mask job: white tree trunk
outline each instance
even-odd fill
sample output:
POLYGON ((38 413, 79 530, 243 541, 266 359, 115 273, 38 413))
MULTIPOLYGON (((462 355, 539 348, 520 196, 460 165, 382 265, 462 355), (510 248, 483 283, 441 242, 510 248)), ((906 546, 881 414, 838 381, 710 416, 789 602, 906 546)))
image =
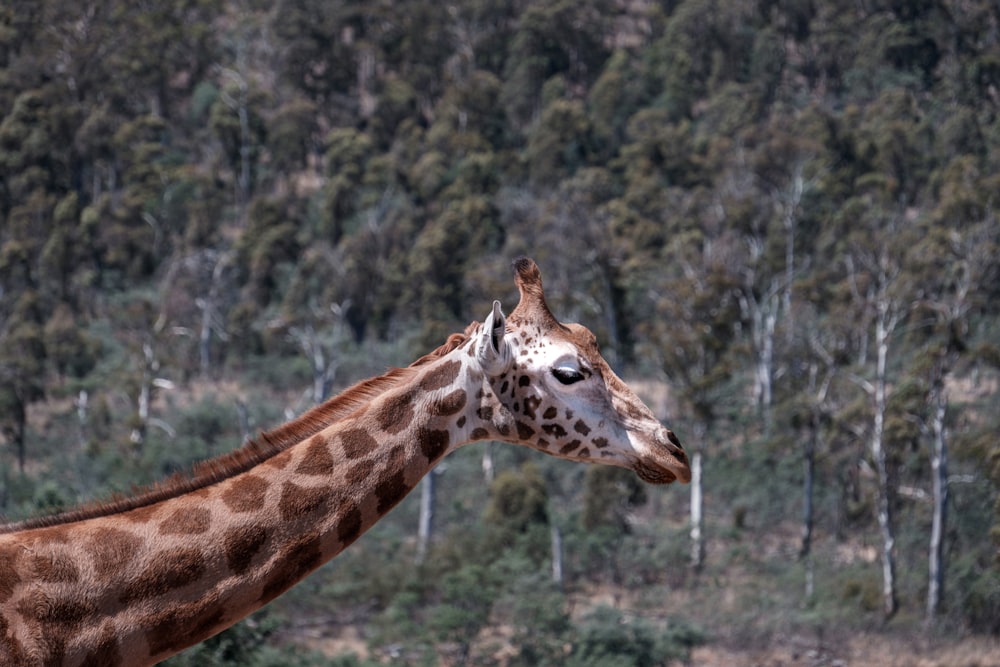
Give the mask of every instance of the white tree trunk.
POLYGON ((702 530, 702 455, 700 451, 695 451, 691 458, 691 470, 692 474, 691 485, 691 505, 690 509, 691 525, 691 555, 692 567, 696 572, 700 570, 703 564, 704 550, 702 530))
POLYGON ((552 573, 553 580, 560 588, 563 583, 563 568, 562 539, 561 532, 558 526, 553 522, 551 526, 552 573))
POLYGON ((883 611, 886 618, 891 617, 896 612, 894 546, 894 534, 891 510, 890 483, 884 439, 887 381, 887 361, 889 345, 889 336, 895 325, 895 317, 889 313, 890 307, 888 298, 881 293, 877 305, 876 330, 876 374, 874 386, 875 409, 870 444, 871 454, 877 477, 877 518, 882 540, 881 559, 883 579, 883 611))
POLYGON ((938 389, 934 393, 934 412, 931 428, 933 434, 931 458, 933 502, 933 509, 931 533, 929 548, 929 578, 926 617, 926 622, 929 626, 934 622, 943 593, 944 579, 944 552, 943 547, 947 516, 948 490, 948 464, 947 435, 945 429, 945 419, 947 403, 943 390, 938 389))
POLYGON ((435 490, 435 473, 433 470, 423 478, 420 483, 421 488, 419 517, 418 522, 418 536, 416 554, 416 563, 420 564, 424 562, 427 556, 430 542, 432 538, 435 490))

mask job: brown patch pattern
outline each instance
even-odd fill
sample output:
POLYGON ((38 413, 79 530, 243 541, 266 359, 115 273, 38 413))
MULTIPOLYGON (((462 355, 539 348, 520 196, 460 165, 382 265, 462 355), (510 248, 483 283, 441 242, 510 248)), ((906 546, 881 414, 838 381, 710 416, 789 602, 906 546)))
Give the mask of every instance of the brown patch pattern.
POLYGON ((347 484, 353 486, 370 477, 375 471, 375 462, 372 460, 364 460, 357 463, 349 469, 345 477, 347 484))
POLYGON ((178 604, 151 616, 146 623, 146 636, 150 649, 150 657, 174 650, 179 646, 189 646, 207 638, 218 628, 224 619, 225 608, 216 591, 196 601, 178 604))
POLYGON ((391 434, 397 434, 409 426, 415 415, 414 406, 416 390, 409 390, 386 398, 374 411, 374 415, 381 429, 391 434))
POLYGON ((558 438, 566 437, 567 433, 560 423, 551 423, 542 425, 542 430, 549 435, 558 438))
POLYGON ((93 650, 89 651, 81 664, 81 667, 106 667, 119 664, 122 658, 118 646, 117 635, 115 634, 114 627, 111 622, 106 622, 102 627, 101 633, 97 643, 93 650))
POLYGON ((10 665, 15 665, 26 664, 27 660, 24 654, 22 645, 10 630, 7 619, 0 614, 0 656, 5 656, 10 665))
POLYGON ((129 532, 114 528, 97 528, 89 533, 84 544, 84 549, 91 557, 96 573, 100 579, 106 580, 123 572, 132 563, 142 543, 140 538, 129 532))
POLYGON ((251 524, 230 529, 225 534, 223 540, 223 546, 228 567, 234 574, 239 575, 244 573, 250 565, 252 558, 256 555, 267 540, 267 530, 261 526, 251 524))
POLYGON ((292 456, 291 449, 282 451, 267 459, 266 464, 280 470, 285 468, 291 462, 292 456))
POLYGON ((144 600, 161 596, 175 589, 191 584, 203 575, 205 568, 205 560, 200 550, 194 549, 177 549, 159 553, 144 569, 139 575, 125 584, 121 596, 121 601, 126 604, 139 600, 144 600))
POLYGON ((315 511, 328 501, 332 492, 326 487, 305 487, 289 482, 283 483, 279 505, 279 510, 283 519, 292 520, 303 517, 315 511))
POLYGON ((36 578, 41 581, 56 583, 61 582, 65 583, 79 581, 79 571, 75 563, 66 554, 36 554, 31 557, 30 567, 36 578))
POLYGON ((346 509, 337 526, 337 532, 339 541, 344 545, 350 544, 361 534, 362 524, 362 518, 360 510, 355 506, 351 506, 346 509))
POLYGON ((559 453, 562 455, 567 455, 577 448, 582 444, 580 440, 575 439, 560 448, 559 453))
POLYGON ((341 436, 342 446, 346 457, 350 459, 356 459, 364 456, 377 448, 378 444, 372 435, 363 429, 355 428, 344 430, 341 436))
POLYGON ((450 416, 456 414, 465 406, 467 398, 466 392, 462 389, 457 389, 430 404, 429 411, 432 415, 441 416, 450 416))
POLYGON ((159 530, 161 534, 172 534, 183 535, 200 534, 207 531, 211 523, 211 512, 205 508, 195 507, 193 508, 180 508, 175 511, 159 524, 159 530))
POLYGON ((334 462, 329 450, 328 443, 324 437, 317 435, 312 438, 307 446, 305 455, 298 466, 296 472, 306 475, 328 475, 332 473, 334 468, 334 462))
POLYGON ((461 367, 460 361, 454 360, 441 363, 437 367, 430 370, 421 378, 420 385, 421 389, 428 391, 442 388, 453 383, 457 377, 461 367))
POLYGON ((15 548, 5 547, 0 549, 0 603, 6 602, 13 594, 14 588, 21 582, 21 578, 17 571, 16 566, 19 555, 23 551, 19 548, 15 548))
POLYGON ((270 572, 270 576, 263 588, 260 601, 266 604, 296 583, 321 563, 321 543, 319 534, 314 533, 301 536, 286 546, 278 555, 270 572))
POLYGON ((52 595, 42 589, 33 589, 17 604, 17 611, 26 618, 42 623, 69 626, 76 626, 84 619, 96 612, 93 604, 88 600, 69 600, 52 595))
POLYGON ((380 515, 386 513, 396 505, 410 490, 405 481, 404 472, 401 469, 390 476, 379 481, 375 488, 375 493, 378 500, 377 511, 380 515))
POLYGON ((440 430, 424 429, 422 428, 418 430, 417 439, 422 453, 427 457, 430 462, 434 462, 444 454, 449 444, 450 438, 448 431, 444 430, 440 430))
POLYGON ((265 494, 271 483, 263 478, 253 474, 243 474, 230 483, 222 494, 222 500, 233 512, 248 512, 260 510, 264 506, 265 494))

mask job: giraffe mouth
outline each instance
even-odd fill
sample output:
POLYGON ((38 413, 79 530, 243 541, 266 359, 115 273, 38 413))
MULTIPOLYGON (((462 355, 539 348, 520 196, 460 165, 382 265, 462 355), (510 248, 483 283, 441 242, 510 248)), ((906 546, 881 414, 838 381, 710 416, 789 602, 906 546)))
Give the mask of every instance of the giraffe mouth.
POLYGON ((647 456, 638 459, 633 466, 634 471, 644 481, 651 484, 666 484, 678 481, 685 483, 690 482, 691 472, 688 457, 675 434, 668 429, 662 429, 655 438, 656 442, 647 456))
POLYGON ((634 471, 644 482, 652 484, 668 484, 677 480, 677 476, 672 471, 657 465, 639 461, 634 466, 634 471))

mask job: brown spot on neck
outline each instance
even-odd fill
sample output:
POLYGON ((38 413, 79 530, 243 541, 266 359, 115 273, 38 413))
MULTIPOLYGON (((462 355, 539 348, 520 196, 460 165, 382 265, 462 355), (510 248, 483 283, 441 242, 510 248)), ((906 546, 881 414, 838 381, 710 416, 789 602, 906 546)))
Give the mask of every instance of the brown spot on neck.
POLYGON ((171 534, 186 535, 201 534, 208 530, 211 523, 211 514, 208 509, 197 507, 192 508, 180 508, 175 511, 159 524, 159 530, 161 534, 171 534))
POLYGON ((346 547, 360 536, 362 529, 362 518, 360 510, 355 506, 352 505, 344 510, 343 514, 337 524, 337 530, 338 538, 342 546, 346 547))
POLYGON ((40 553, 31 557, 30 566, 38 580, 53 583, 70 583, 79 580, 79 570, 76 564, 66 554, 40 553))
POLYGON ((417 434, 417 438, 422 452, 428 459, 432 463, 445 454, 450 441, 450 436, 447 430, 420 429, 417 434))
POLYGON ((406 496, 410 489, 405 481, 404 470, 399 470, 379 481, 375 488, 375 493, 378 500, 377 511, 381 516, 388 512, 406 496))
POLYGON ((328 475, 332 473, 334 468, 334 462, 329 450, 329 445, 325 437, 317 435, 311 438, 307 446, 305 455, 297 467, 296 472, 306 475, 328 475))
POLYGON ((100 579, 105 580, 125 572, 135 558, 142 541, 137 536, 127 531, 115 528, 101 527, 89 532, 84 542, 84 549, 91 557, 96 573, 100 579))
POLYGON ((415 415, 414 406, 417 390, 410 389, 387 397, 375 408, 374 415, 380 428, 390 434, 397 434, 409 426, 415 415))
POLYGON ((282 485, 279 510, 283 519, 289 521, 301 518, 315 512, 331 498, 333 492, 328 486, 312 487, 303 487, 291 482, 287 482, 282 485))
POLYGON ((175 589, 191 584, 202 576, 205 570, 205 558, 199 549, 176 549, 157 553, 139 575, 127 582, 121 593, 121 601, 126 604, 161 596, 175 589))
POLYGON ((321 564, 322 559, 320 535, 316 534, 307 534, 301 536, 286 546, 276 558, 270 570, 271 576, 265 584, 261 593, 260 602, 266 604, 296 583, 321 564))
POLYGON ((107 667, 120 664, 122 658, 118 646, 117 636, 112 623, 109 621, 103 625, 96 645, 93 650, 89 651, 81 664, 81 667, 107 667))
POLYGON ((223 546, 225 553, 228 567, 235 575, 242 575, 249 567, 253 557, 257 554, 267 539, 267 530, 261 526, 251 524, 233 528, 227 531, 223 539, 223 546))
POLYGON ((0 656, 4 656, 8 660, 10 665, 15 665, 28 664, 27 657, 24 653, 22 645, 18 639, 11 633, 9 624, 7 620, 4 616, 0 615, 0 656))
POLYGON ((458 388, 438 400, 432 402, 428 410, 432 415, 441 416, 451 416, 463 409, 467 401, 467 396, 464 389, 458 388))
POLYGON ((157 656, 170 651, 174 651, 179 646, 187 647, 206 639, 219 627, 225 617, 225 607, 218 593, 213 591, 196 601, 178 604, 155 614, 147 619, 143 624, 147 629, 146 635, 150 649, 150 656, 157 656))
POLYGON ((13 594, 14 588, 21 582, 21 578, 16 568, 17 563, 23 551, 20 547, 0 547, 0 603, 6 602, 13 594))
POLYGON ((352 428, 344 430, 340 435, 341 442, 346 458, 353 459, 361 458, 378 448, 378 443, 372 435, 363 429, 357 428, 352 428))
POLYGON ((221 496, 223 501, 229 509, 235 512, 249 512, 261 509, 264 503, 266 491, 270 486, 270 482, 259 476, 252 474, 243 474, 229 483, 221 496))
POLYGON ((430 391, 443 388, 453 383, 457 377, 461 368, 461 364, 458 360, 444 361, 430 370, 420 379, 419 387, 425 391, 430 391))

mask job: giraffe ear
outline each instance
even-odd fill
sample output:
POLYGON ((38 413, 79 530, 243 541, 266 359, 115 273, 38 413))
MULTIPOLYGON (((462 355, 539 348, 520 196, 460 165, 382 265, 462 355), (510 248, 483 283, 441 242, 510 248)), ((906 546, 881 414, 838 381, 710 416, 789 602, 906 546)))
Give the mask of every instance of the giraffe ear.
POLYGON ((505 337, 506 319, 501 309, 500 301, 494 301, 492 310, 485 320, 481 328, 476 341, 476 356, 481 368, 489 375, 498 375, 506 370, 510 366, 511 352, 509 343, 505 337))

